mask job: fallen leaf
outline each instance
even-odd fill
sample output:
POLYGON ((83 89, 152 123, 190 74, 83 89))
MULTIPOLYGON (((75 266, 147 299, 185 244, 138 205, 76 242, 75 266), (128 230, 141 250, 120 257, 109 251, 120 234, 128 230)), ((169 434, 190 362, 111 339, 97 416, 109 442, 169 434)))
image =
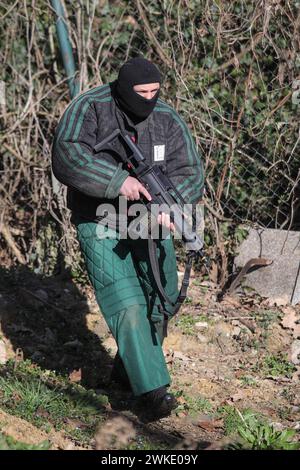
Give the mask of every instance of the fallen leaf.
POLYGON ((285 313, 284 317, 281 322, 281 325, 285 328, 293 330, 293 334, 294 338, 296 338, 300 337, 300 324, 296 323, 300 320, 299 319, 295 310, 291 307, 287 307, 281 310, 285 313))
POLYGON ((39 407, 36 412, 35 415, 39 417, 49 418, 50 414, 48 411, 41 407, 39 407))
POLYGON ((234 372, 235 377, 239 379, 240 377, 245 376, 245 371, 244 369, 240 369, 234 372))
POLYGON ((202 37, 203 37, 207 35, 208 34, 208 30, 203 26, 202 26, 198 29, 197 30, 197 31, 201 38, 202 37))
POLYGON ((138 23, 134 17, 130 15, 129 14, 126 18, 125 16, 124 22, 127 23, 136 28, 138 27, 138 23))
POLYGON ((231 401, 234 402, 241 400, 247 397, 248 394, 247 391, 243 390, 239 390, 239 391, 230 397, 231 401))
POLYGON ((14 391, 13 390, 12 396, 13 402, 17 403, 18 402, 22 401, 22 397, 18 392, 14 391))
POLYGON ((179 411, 181 412, 177 412, 176 415, 178 418, 185 418, 188 414, 188 412, 186 411, 179 411))
POLYGON ((240 307, 241 303, 238 298, 233 296, 225 295, 221 303, 223 307, 224 306, 228 305, 236 307, 240 307))
POLYGON ((82 378, 82 372, 81 368, 78 370, 74 370, 69 374, 69 378, 70 382, 75 383, 80 382, 82 378))
POLYGON ((211 420, 199 421, 197 424, 199 427, 208 431, 213 431, 217 429, 223 428, 224 424, 224 423, 223 419, 220 419, 216 420, 211 420))

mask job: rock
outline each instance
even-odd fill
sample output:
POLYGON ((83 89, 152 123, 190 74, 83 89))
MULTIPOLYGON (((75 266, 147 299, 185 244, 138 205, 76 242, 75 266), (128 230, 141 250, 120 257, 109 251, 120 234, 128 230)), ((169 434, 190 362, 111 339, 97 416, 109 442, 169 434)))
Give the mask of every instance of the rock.
POLYGON ((274 305, 284 305, 288 303, 297 304, 300 300, 300 277, 299 273, 300 251, 300 233, 295 231, 291 231, 271 229, 254 229, 250 228, 248 238, 243 242, 239 248, 239 254, 235 259, 235 263, 236 267, 243 267, 250 259, 262 257, 274 261, 271 265, 259 268, 250 272, 246 275, 242 284, 251 288, 258 292, 261 296, 269 298, 274 305))
POLYGON ((292 406, 290 409, 291 413, 298 413, 300 410, 299 406, 292 406))
POLYGON ((196 328, 199 329, 207 329, 208 327, 208 323, 206 322, 196 322, 195 325, 196 328))
POLYGON ((241 332, 241 328, 237 326, 236 325, 233 329, 232 334, 232 336, 237 338, 238 337, 239 337, 241 332))
POLYGON ((288 305, 290 302, 290 298, 288 294, 286 294, 281 297, 277 297, 268 299, 268 305, 272 307, 273 306, 278 306, 276 307, 284 306, 288 305))

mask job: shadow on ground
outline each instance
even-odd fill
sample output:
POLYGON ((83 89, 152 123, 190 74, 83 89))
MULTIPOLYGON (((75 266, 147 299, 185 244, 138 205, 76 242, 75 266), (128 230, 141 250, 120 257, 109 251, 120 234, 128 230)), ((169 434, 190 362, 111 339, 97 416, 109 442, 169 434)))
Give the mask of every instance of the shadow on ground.
MULTIPOLYGON (((140 434, 154 442, 165 443, 168 447, 173 448, 181 441, 183 436, 171 427, 165 430, 163 422, 159 421, 146 411, 132 395, 130 391, 124 389, 118 384, 110 381, 110 375, 114 361, 102 344, 101 329, 96 334, 88 328, 87 321, 90 311, 87 299, 68 275, 61 276, 43 277, 23 266, 10 269, 0 268, 0 339, 2 335, 9 350, 9 356, 22 359, 29 359, 43 369, 51 370, 65 377, 69 377, 87 389, 91 389, 108 397, 110 406, 98 412, 109 418, 120 413, 130 419, 140 434)), ((204 442, 198 442, 202 449, 206 447, 208 443, 204 442)))
POLYGON ((15 353, 20 352, 24 359, 28 359, 45 369, 53 370, 63 375, 68 375, 77 370, 81 370, 81 384, 87 388, 97 389, 105 386, 108 382, 113 361, 101 343, 101 338, 87 328, 87 316, 89 312, 87 300, 74 283, 69 276, 63 276, 43 277, 35 274, 26 267, 19 267, 8 270, 0 268, 0 317, 2 333, 9 341, 15 353))

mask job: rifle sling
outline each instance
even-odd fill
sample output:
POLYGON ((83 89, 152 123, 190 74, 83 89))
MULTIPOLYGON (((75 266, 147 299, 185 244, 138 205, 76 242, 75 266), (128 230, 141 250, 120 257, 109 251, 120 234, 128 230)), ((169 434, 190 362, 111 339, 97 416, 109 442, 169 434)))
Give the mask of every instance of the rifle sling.
POLYGON ((166 293, 164 287, 162 286, 159 267, 159 262, 157 252, 157 245, 155 240, 149 237, 148 242, 149 259, 152 271, 160 299, 163 303, 167 302, 169 304, 174 308, 172 316, 176 314, 179 310, 186 297, 189 284, 190 275, 192 266, 193 256, 191 255, 187 255, 185 270, 181 287, 179 294, 175 302, 170 299, 166 293))

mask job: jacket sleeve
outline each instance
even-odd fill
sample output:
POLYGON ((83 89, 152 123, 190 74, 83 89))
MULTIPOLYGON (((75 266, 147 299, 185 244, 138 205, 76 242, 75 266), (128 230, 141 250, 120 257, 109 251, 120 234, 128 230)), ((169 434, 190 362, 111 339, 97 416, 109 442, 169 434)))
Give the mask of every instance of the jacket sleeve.
POLYGON ((167 141, 168 143, 168 175, 178 191, 184 199, 187 204, 196 203, 202 198, 204 186, 204 171, 201 159, 195 147, 195 143, 185 122, 179 117, 177 113, 172 112, 172 121, 167 141))
POLYGON ((85 194, 92 197, 113 199, 119 195, 119 191, 123 183, 129 174, 127 171, 122 168, 122 163, 118 164, 114 157, 108 153, 104 152, 95 153, 93 149, 96 143, 98 123, 97 118, 93 104, 86 100, 76 100, 68 107, 60 121, 55 134, 52 153, 52 165, 53 173, 60 182, 85 194))

